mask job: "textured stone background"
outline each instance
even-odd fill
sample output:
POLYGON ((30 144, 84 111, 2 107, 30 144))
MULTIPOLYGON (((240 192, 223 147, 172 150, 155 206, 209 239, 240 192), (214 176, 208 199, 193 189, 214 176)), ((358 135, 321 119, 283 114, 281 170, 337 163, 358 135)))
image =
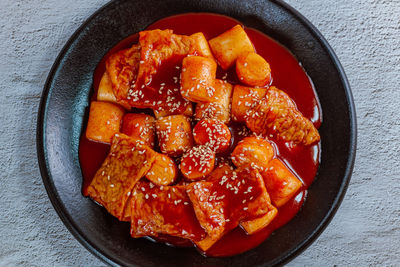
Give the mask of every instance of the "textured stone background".
MULTIPOLYGON (((302 254, 291 262, 288 266, 379 265, 400 265, 400 104, 400 0, 287 0, 313 23, 324 35, 333 47, 346 70, 353 92, 357 108, 358 128, 358 148, 355 169, 347 194, 338 212, 324 233, 302 254)), ((1 175, 0 198, 0 266, 100 266, 104 265, 77 242, 64 226, 52 207, 42 184, 37 164, 35 142, 35 135, 37 111, 42 88, 51 66, 61 48, 79 25, 108 0, 65 1, 59 0, 0 0, 0 171, 1 175)))

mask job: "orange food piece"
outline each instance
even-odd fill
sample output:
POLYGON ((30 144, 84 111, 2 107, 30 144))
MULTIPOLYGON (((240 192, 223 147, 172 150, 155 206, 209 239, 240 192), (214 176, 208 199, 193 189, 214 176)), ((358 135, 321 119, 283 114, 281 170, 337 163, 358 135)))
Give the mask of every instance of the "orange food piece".
POLYGON ((98 142, 106 143, 110 143, 112 138, 115 134, 120 132, 120 128, 122 119, 124 114, 124 109, 118 105, 107 102, 92 101, 90 107, 89 117, 87 126, 86 131, 86 137, 90 140, 98 142))
POLYGON ((245 122, 245 119, 251 109, 255 107, 259 102, 267 93, 267 88, 253 88, 240 85, 235 85, 233 92, 232 99, 232 119, 237 122, 245 122))
POLYGON ((106 72, 105 71, 100 81, 97 94, 97 100, 99 101, 103 101, 117 103, 117 100, 115 96, 112 87, 112 83, 109 74, 106 72))
POLYGON ((249 129, 258 134, 267 135, 276 135, 279 139, 296 144, 310 145, 319 141, 320 137, 318 131, 314 126, 312 122, 303 116, 296 106, 292 99, 284 92, 275 87, 271 87, 262 101, 250 111, 248 116, 246 118, 246 124, 249 129))
POLYGON ((283 206, 288 201, 295 195, 302 186, 302 182, 285 166, 283 162, 278 159, 273 159, 268 165, 266 169, 260 173, 263 177, 265 185, 270 195, 273 204, 279 207, 283 206))
POLYGON ((161 186, 169 185, 175 182, 177 177, 178 172, 177 167, 175 163, 171 158, 166 155, 162 154, 158 154, 155 159, 151 168, 146 174, 146 178, 155 184, 161 186))
POLYGON ((210 148, 217 153, 223 152, 230 147, 231 139, 231 133, 228 127, 224 123, 217 120, 208 119, 204 119, 199 121, 193 129, 193 135, 195 143, 199 145, 206 145, 210 148))
POLYGON ((180 91, 183 97, 189 101, 198 102, 213 102, 217 100, 219 96, 215 94, 215 90, 214 83, 216 76, 217 65, 214 60, 206 57, 194 56, 189 56, 184 58, 182 63, 181 82, 181 86, 180 91))
POLYGON ((106 208, 109 213, 121 220, 125 218, 124 210, 128 199, 135 184, 147 173, 156 157, 156 152, 147 146, 138 144, 135 139, 129 137, 123 134, 116 134, 112 140, 110 151, 102 165, 96 173, 93 179, 87 189, 87 194, 94 200, 106 208))
POLYGON ((196 146, 185 152, 181 159, 180 169, 182 173, 187 179, 192 180, 197 180, 201 179, 205 177, 213 171, 215 163, 215 152, 211 148, 207 146, 202 145, 200 146, 196 146))
POLYGON ((231 154, 231 158, 233 163, 238 167, 250 165, 260 170, 262 170, 267 167, 269 163, 275 155, 274 149, 270 142, 260 137, 249 136, 240 141, 231 154))
POLYGON ((129 91, 134 84, 135 83, 138 71, 140 58, 140 45, 133 45, 131 48, 122 50, 117 52, 113 54, 107 59, 106 64, 106 70, 109 76, 111 81, 114 94, 118 102, 119 101, 128 99, 129 91))
POLYGON ((115 96, 114 93, 111 80, 109 75, 107 71, 103 73, 103 75, 99 84, 97 94, 97 101, 102 101, 114 103, 118 104, 122 106, 126 109, 130 109, 130 105, 124 100, 122 100, 118 101, 115 96))
POLYGON ((237 58, 236 63, 236 72, 238 77, 240 81, 250 86, 264 86, 270 83, 271 79, 271 71, 270 66, 266 60, 262 57, 256 53, 252 52, 247 52, 249 53, 242 54, 237 58))
POLYGON ((212 59, 214 59, 207 40, 202 32, 198 32, 189 36, 194 40, 193 46, 193 50, 194 50, 193 54, 204 57, 208 57, 212 59))
POLYGON ((253 45, 247 35, 242 26, 236 24, 236 26, 212 39, 209 42, 210 47, 217 61, 222 68, 226 70, 233 66, 237 58, 241 55, 248 52, 255 52, 253 45))
POLYGON ((203 103, 199 103, 196 105, 195 116, 196 119, 214 119, 219 120, 227 124, 230 120, 230 107, 232 91, 232 85, 222 80, 216 79, 214 83, 215 94, 219 96, 218 99, 214 102, 203 103))
POLYGON ((141 143, 153 148, 154 147, 155 131, 155 120, 152 116, 144 114, 138 113, 129 113, 124 116, 122 126, 122 133, 123 133, 138 140, 140 144, 141 143))
POLYGON ((173 115, 169 116, 163 117, 156 121, 156 128, 160 149, 162 153, 167 154, 171 156, 179 156, 185 151, 189 149, 193 146, 193 138, 190 120, 189 118, 183 115, 173 115))
POLYGON ((219 179, 215 177, 211 180, 195 182, 187 186, 187 193, 193 205, 197 219, 208 234, 207 238, 195 244, 205 252, 226 233, 236 227, 240 222, 252 220, 261 216, 270 211, 269 202, 269 197, 264 185, 262 177, 256 169, 247 167, 233 171, 226 170, 219 179))
POLYGON ((276 208, 270 203, 266 204, 269 210, 266 214, 258 218, 252 220, 246 221, 240 223, 241 227, 248 233, 246 234, 253 234, 259 231, 269 225, 276 216, 277 216, 278 212, 277 208, 276 208))
POLYGON ((141 181, 136 186, 132 194, 131 237, 155 236, 156 237, 162 234, 189 239, 193 241, 199 241, 207 235, 200 225, 195 216, 193 208, 187 195, 185 186, 154 186, 153 184, 141 181))

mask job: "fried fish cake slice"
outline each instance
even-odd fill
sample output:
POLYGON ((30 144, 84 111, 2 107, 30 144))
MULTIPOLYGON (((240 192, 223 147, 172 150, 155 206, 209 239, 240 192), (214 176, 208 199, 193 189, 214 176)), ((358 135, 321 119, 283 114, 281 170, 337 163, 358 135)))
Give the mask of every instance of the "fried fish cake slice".
POLYGON ((198 220, 208 235, 204 240, 195 243, 199 248, 206 251, 226 233, 236 227, 240 222, 252 220, 265 214, 269 211, 269 206, 270 201, 269 196, 265 188, 262 177, 256 169, 248 166, 233 170, 225 166, 221 166, 221 168, 217 168, 219 178, 215 175, 209 180, 192 183, 188 186, 187 192, 192 203, 198 220))
POLYGON ((178 237, 189 239, 195 242, 203 239, 206 235, 205 231, 200 225, 196 217, 192 206, 186 192, 186 186, 181 185, 173 186, 157 186, 148 182, 140 181, 135 187, 132 193, 131 226, 131 233, 132 237, 152 236, 156 237, 161 234, 165 234, 178 237))
POLYGON ((183 98, 179 92, 180 68, 183 58, 193 50, 193 39, 189 36, 173 34, 173 30, 150 30, 148 31, 143 31, 139 33, 140 57, 138 72, 136 81, 131 87, 128 93, 129 102, 131 106, 139 108, 151 108, 160 111, 165 111, 169 114, 183 114, 187 110, 191 103, 183 98))
POLYGON ((117 52, 113 54, 107 59, 106 64, 106 72, 107 72, 112 84, 112 88, 117 101, 122 101, 126 106, 126 101, 129 95, 129 90, 136 85, 135 84, 139 67, 140 55, 140 45, 133 45, 131 48, 122 50, 117 52))
POLYGON ((143 31, 139 33, 139 43, 141 47, 139 72, 137 80, 146 85, 150 83, 152 79, 152 75, 154 75, 162 64, 166 61, 172 58, 176 58, 182 60, 193 48, 194 40, 189 36, 173 34, 173 31, 169 29, 165 30, 158 30, 143 31))
POLYGON ((107 209, 109 213, 121 220, 124 216, 124 208, 131 192, 135 185, 149 170, 155 158, 157 153, 147 146, 139 144, 135 139, 122 134, 115 134, 112 140, 110 152, 103 163, 95 175, 87 190, 87 195, 107 209))
POLYGON ((276 135, 279 139, 296 144, 310 145, 320 141, 320 136, 317 129, 314 127, 313 123, 302 115, 291 98, 284 92, 275 87, 271 87, 264 98, 260 103, 248 112, 250 113, 246 117, 246 124, 249 129, 258 134, 267 135, 276 135))
MULTIPOLYGON (((264 228, 269 225, 279 212, 271 203, 270 197, 267 202, 268 212, 260 217, 250 220, 246 221, 242 221, 240 224, 243 229, 249 234, 253 234, 264 228)), ((235 169, 227 163, 225 162, 219 165, 207 178, 208 181, 217 180, 235 169)), ((203 246, 207 246, 208 243, 212 243, 209 237, 200 242, 203 246)), ((263 181, 265 182, 265 177, 263 181)))

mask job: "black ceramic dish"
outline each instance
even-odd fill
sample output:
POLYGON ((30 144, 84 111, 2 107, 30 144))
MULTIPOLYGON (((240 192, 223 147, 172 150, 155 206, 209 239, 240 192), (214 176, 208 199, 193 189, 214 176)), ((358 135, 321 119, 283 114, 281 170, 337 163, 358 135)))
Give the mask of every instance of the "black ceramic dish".
POLYGON ((280 1, 261 1, 257 0, 237 1, 195 1, 175 0, 153 1, 134 1, 122 0, 109 3, 98 11, 81 26, 68 42, 55 62, 45 85, 39 110, 37 134, 37 144, 39 164, 44 183, 50 199, 63 222, 75 237, 91 252, 109 264, 152 266, 233 266, 275 265, 284 263, 292 259, 312 243, 327 225, 337 209, 345 193, 352 172, 356 147, 356 127, 355 110, 350 89, 343 70, 335 54, 321 34, 301 15, 286 4, 280 1), (243 254, 227 258, 205 258, 192 248, 183 249, 170 247, 143 239, 132 239, 129 234, 129 224, 118 222, 102 208, 81 194, 82 177, 78 157, 78 144, 86 114, 94 69, 105 53, 120 40, 143 29, 156 20, 172 15, 186 12, 208 12, 224 14, 236 18, 247 26, 255 28, 277 40, 289 49, 302 64, 315 84, 324 115, 324 119, 320 131, 322 142, 322 155, 320 168, 316 179, 310 188, 306 201, 301 211, 288 224, 274 232, 266 241, 256 248, 243 254))

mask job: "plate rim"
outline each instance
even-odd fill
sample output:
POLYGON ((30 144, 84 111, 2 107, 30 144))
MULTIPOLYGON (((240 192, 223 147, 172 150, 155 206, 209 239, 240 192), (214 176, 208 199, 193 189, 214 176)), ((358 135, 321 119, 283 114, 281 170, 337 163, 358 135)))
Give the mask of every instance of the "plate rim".
MULTIPOLYGON (((108 264, 113 265, 125 265, 120 260, 107 254, 95 244, 89 241, 87 237, 77 227, 60 200, 54 186, 48 164, 45 142, 46 137, 45 133, 48 104, 48 96, 52 88, 51 83, 58 68, 68 49, 78 36, 94 18, 115 3, 115 1, 110 1, 99 8, 91 15, 78 27, 65 44, 56 58, 50 70, 43 89, 39 106, 37 119, 36 140, 36 144, 38 163, 43 183, 49 198, 58 215, 65 226, 75 238, 89 251, 98 258, 108 264)), ((357 141, 357 127, 356 110, 350 85, 344 70, 340 62, 333 49, 317 28, 305 17, 297 10, 282 0, 272 0, 270 1, 282 7, 298 21, 303 24, 320 44, 330 57, 340 77, 344 90, 349 110, 350 131, 349 154, 342 183, 330 209, 310 235, 301 242, 288 253, 277 258, 273 261, 272 265, 282 265, 292 260, 310 246, 320 235, 326 228, 336 213, 346 193, 354 167, 356 155, 357 141)))

